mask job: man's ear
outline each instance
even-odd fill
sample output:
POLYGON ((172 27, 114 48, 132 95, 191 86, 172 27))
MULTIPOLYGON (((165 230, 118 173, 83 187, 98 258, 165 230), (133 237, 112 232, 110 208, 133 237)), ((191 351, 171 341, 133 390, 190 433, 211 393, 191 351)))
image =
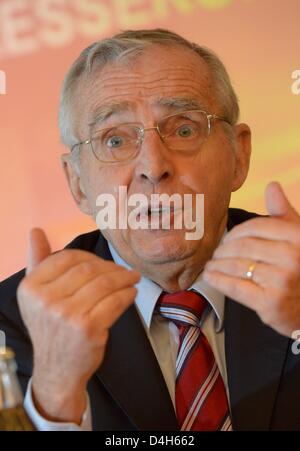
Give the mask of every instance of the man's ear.
POLYGON ((90 206, 82 181, 80 174, 79 168, 77 168, 75 164, 72 160, 70 154, 63 154, 61 157, 62 166, 65 174, 73 197, 77 205, 82 212, 89 215, 93 215, 90 206))
POLYGON ((232 192, 238 190, 242 186, 245 181, 247 177, 248 172, 250 163, 250 159, 252 147, 251 142, 251 131, 248 125, 241 123, 234 126, 234 132, 235 162, 235 166, 234 175, 232 183, 232 192))

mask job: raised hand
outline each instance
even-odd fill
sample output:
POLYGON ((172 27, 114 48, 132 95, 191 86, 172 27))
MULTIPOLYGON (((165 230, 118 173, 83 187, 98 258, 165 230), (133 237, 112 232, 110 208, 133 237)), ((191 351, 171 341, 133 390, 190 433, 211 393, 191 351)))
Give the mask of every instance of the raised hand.
POLYGON ((51 255, 51 249, 45 234, 41 229, 31 230, 27 273, 18 288, 17 295, 20 311, 31 338, 34 350, 33 393, 35 404, 42 415, 49 420, 73 422, 80 424, 83 413, 86 407, 86 388, 88 381, 103 360, 110 328, 114 323, 134 301, 136 294, 135 284, 140 280, 140 274, 135 271, 130 271, 110 261, 106 261, 91 253, 81 250, 67 249, 51 255))
POLYGON ((215 251, 211 260, 206 264, 203 274, 204 280, 222 292, 227 296, 256 311, 262 320, 281 334, 291 336, 293 331, 300 329, 300 218, 298 214, 290 204, 281 187, 278 183, 273 182, 266 188, 266 204, 270 217, 260 217, 249 220, 233 228, 226 236, 224 240, 215 251))

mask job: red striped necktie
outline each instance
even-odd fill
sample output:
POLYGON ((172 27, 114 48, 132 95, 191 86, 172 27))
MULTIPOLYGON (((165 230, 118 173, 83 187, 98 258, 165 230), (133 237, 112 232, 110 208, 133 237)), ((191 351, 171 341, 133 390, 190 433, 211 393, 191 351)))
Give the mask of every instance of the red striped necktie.
POLYGON ((219 369, 208 341, 200 328, 201 317, 207 305, 205 298, 194 291, 182 291, 171 294, 163 292, 158 301, 156 307, 157 311, 164 317, 174 322, 179 329, 179 344, 176 365, 176 388, 175 392, 176 404, 176 411, 180 429, 184 431, 201 431, 232 430, 226 391, 219 369))

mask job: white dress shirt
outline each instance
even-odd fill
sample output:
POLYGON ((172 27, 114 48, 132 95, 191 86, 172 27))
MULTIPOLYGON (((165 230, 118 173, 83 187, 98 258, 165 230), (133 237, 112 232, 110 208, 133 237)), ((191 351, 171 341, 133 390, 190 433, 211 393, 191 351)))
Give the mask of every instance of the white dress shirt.
MULTIPOLYGON (((149 279, 142 277, 140 281, 136 286, 138 291, 135 304, 140 317, 159 364, 174 406, 175 406, 175 374, 176 360, 179 338, 178 330, 175 324, 158 314, 154 313, 155 305, 162 291, 161 287, 149 279)), ((228 396, 227 372, 226 372, 224 332, 223 324, 224 314, 224 303, 225 299, 224 295, 203 281, 200 273, 196 280, 189 289, 193 289, 201 294, 207 299, 209 306, 206 310, 201 324, 201 328, 211 346, 222 376, 228 396)), ((31 382, 30 380, 24 402, 25 409, 38 430, 69 431, 92 430, 91 411, 89 401, 80 426, 72 423, 56 423, 45 420, 37 411, 32 400, 31 387, 31 382)), ((129 265, 121 258, 109 242, 109 248, 115 263, 130 269, 129 265)))

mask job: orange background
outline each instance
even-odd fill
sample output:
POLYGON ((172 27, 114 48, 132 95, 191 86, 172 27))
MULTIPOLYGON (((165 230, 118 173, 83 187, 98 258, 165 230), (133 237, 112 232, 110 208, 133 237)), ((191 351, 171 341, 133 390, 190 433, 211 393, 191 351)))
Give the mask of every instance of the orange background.
POLYGON ((54 249, 61 247, 79 233, 96 228, 90 220, 78 211, 70 195, 61 169, 59 157, 64 150, 59 141, 57 122, 57 111, 60 87, 64 74, 81 49, 96 40, 122 29, 145 27, 167 27, 190 39, 215 50, 227 66, 240 100, 241 119, 251 126, 253 133, 253 153, 252 164, 247 184, 232 198, 232 205, 264 213, 264 189, 267 182, 275 179, 281 181, 292 203, 300 210, 300 132, 299 128, 300 96, 292 93, 292 72, 300 68, 300 0, 175 0, 0 0, 0 69, 6 73, 6 95, 0 95, 0 179, 1 183, 0 264, 0 280, 26 265, 27 232, 33 226, 43 226, 49 235, 54 249))

